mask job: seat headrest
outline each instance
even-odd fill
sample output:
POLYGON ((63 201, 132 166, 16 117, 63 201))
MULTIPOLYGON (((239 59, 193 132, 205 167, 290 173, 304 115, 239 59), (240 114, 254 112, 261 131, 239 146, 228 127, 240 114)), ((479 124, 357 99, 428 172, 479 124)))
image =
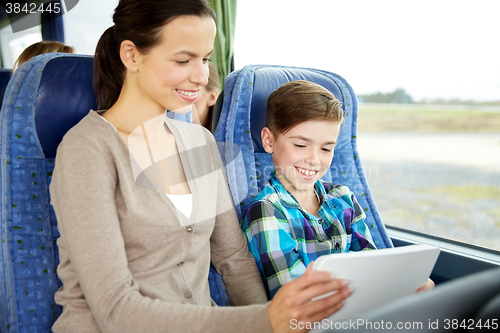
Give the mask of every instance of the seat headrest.
POLYGON ((97 110, 97 100, 92 80, 93 64, 93 57, 67 54, 60 54, 47 62, 43 70, 36 98, 35 113, 35 122, 37 134, 46 159, 55 157, 57 148, 66 132, 75 125, 92 109, 97 110))

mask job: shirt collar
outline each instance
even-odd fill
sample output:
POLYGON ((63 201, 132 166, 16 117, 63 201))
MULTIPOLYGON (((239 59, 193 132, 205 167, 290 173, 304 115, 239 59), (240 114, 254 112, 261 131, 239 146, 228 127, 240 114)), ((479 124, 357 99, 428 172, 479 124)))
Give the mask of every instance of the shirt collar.
MULTIPOLYGON (((291 208, 301 208, 298 202, 290 192, 286 189, 277 177, 275 170, 271 173, 269 181, 270 185, 274 188, 279 198, 284 205, 291 208)), ((327 200, 326 191, 323 185, 321 180, 318 180, 314 185, 315 192, 319 195, 320 206, 326 202, 330 206, 329 200, 327 200)))

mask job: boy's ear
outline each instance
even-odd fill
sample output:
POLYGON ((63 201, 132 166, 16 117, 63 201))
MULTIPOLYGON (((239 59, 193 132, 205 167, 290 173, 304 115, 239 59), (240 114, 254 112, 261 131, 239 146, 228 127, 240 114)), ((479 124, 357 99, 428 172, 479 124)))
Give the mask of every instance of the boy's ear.
POLYGON ((133 72, 137 71, 138 69, 138 58, 140 57, 140 53, 135 45, 132 41, 128 40, 123 40, 120 46, 120 57, 122 62, 126 68, 133 72))
POLYGON ((269 128, 265 127, 264 127, 261 132, 261 139, 264 150, 268 153, 272 154, 273 152, 273 146, 274 138, 273 134, 269 128))

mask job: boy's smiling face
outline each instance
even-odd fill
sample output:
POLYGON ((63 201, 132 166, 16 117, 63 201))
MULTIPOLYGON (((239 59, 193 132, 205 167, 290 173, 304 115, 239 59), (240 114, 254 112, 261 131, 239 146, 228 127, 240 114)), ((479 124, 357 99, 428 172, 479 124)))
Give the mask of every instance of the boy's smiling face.
POLYGON ((288 191, 293 194, 304 191, 314 191, 314 183, 319 179, 324 176, 332 161, 334 154, 334 149, 340 131, 341 123, 329 120, 312 120, 298 124, 288 131, 280 134, 276 138, 273 134, 267 127, 263 129, 261 134, 263 146, 267 153, 271 153, 276 173, 278 178, 288 191))

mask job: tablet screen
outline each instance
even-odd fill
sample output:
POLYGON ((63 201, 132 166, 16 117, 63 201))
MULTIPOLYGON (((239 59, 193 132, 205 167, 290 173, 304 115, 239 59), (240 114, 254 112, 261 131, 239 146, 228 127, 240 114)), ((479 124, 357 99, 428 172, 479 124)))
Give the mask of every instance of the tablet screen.
POLYGON ((313 270, 327 271, 333 273, 336 278, 347 279, 353 291, 352 295, 346 300, 343 308, 329 318, 336 320, 341 320, 351 318, 361 313, 375 308, 381 305, 415 293, 417 289, 424 285, 431 273, 440 251, 439 248, 427 245, 410 245, 401 247, 368 251, 354 252, 327 255, 319 257, 314 263, 313 270))

